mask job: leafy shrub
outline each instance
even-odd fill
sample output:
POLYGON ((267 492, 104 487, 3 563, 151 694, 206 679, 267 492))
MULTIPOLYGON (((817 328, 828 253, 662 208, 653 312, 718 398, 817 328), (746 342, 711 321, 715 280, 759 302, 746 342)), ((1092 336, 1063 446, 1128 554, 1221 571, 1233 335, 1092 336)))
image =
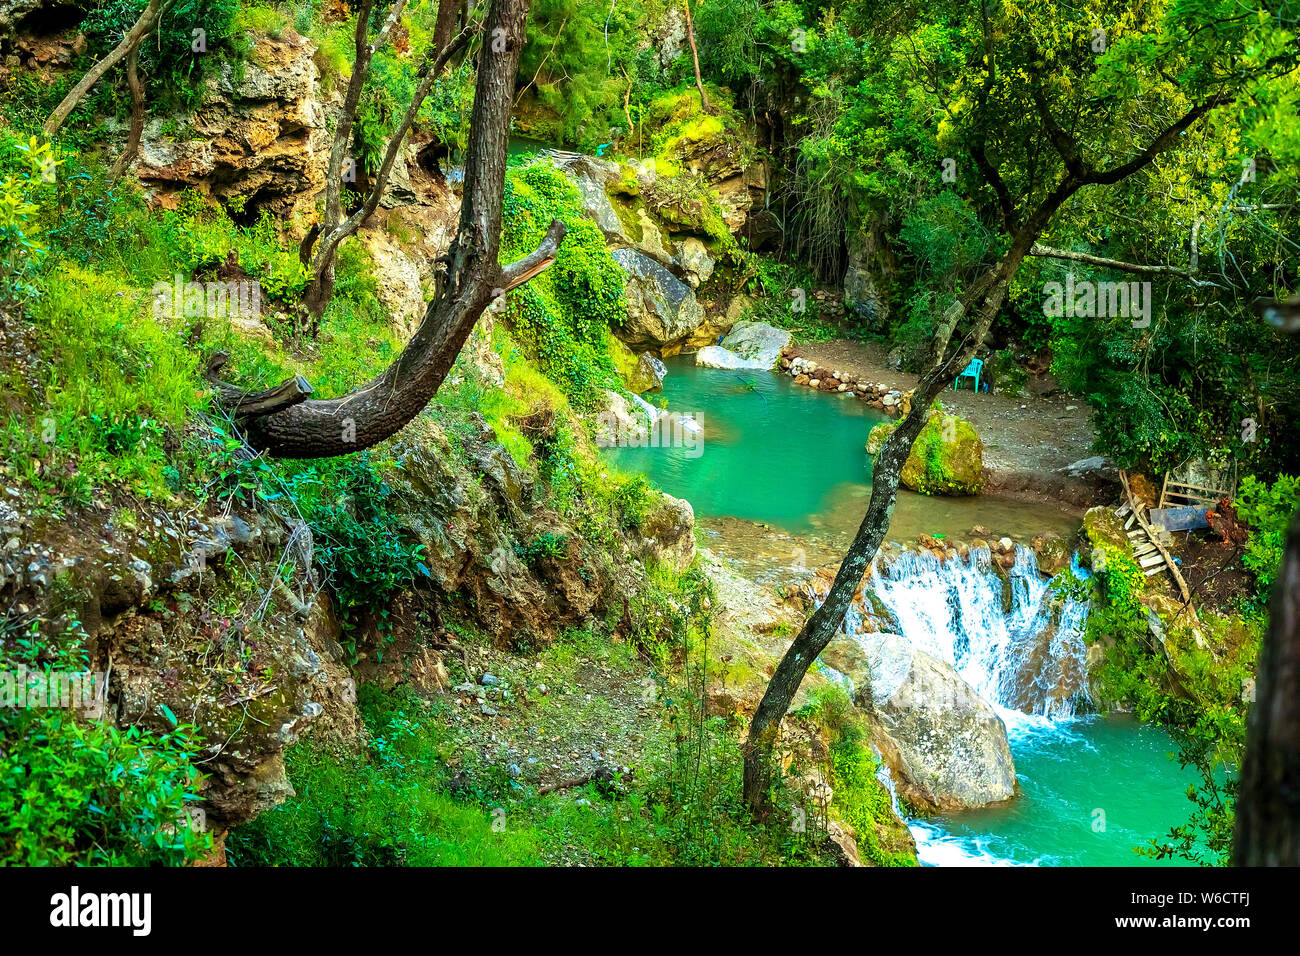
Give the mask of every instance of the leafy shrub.
MULTIPOLYGON (((193 763, 201 745, 193 727, 179 723, 164 707, 173 729, 159 734, 134 726, 121 730, 102 720, 86 718, 72 708, 0 706, 0 866, 106 866, 179 865, 196 859, 210 848, 210 835, 190 826, 186 803, 193 800, 199 775, 193 763)), ((0 655, 0 669, 9 670, 19 663, 36 673, 85 672, 84 633, 74 620, 61 638, 53 641, 7 640, 8 649, 0 655), (43 666, 35 662, 36 651, 45 654, 55 650, 55 660, 43 666)))
POLYGON ((1241 482, 1235 502, 1239 518, 1252 527, 1242 563, 1255 574, 1261 595, 1266 597, 1271 591, 1282 560, 1288 526, 1300 503, 1300 477, 1281 475, 1271 486, 1253 476, 1248 476, 1241 482))
MULTIPOLYGON (((235 18, 240 6, 239 0, 173 0, 156 27, 151 41, 143 44, 140 51, 141 71, 147 82, 156 82, 169 93, 177 97, 186 108, 193 109, 201 99, 204 72, 218 51, 229 44, 234 34, 235 18), (195 50, 194 46, 199 38, 195 30, 201 30, 205 50, 195 50)), ((105 55, 133 25, 145 8, 147 0, 105 0, 88 14, 81 27, 90 41, 90 53, 97 57, 105 55)))
POLYGON ((0 144, 2 168, 6 174, 0 185, 0 301, 9 298, 34 295, 36 291, 30 281, 47 250, 38 237, 36 218, 39 210, 38 200, 44 191, 45 175, 55 170, 58 164, 47 143, 40 142, 33 135, 27 142, 7 136, 0 144))
MULTIPOLYGON (((414 545, 403 538, 397 523, 384 504, 392 492, 366 451, 326 465, 326 492, 303 511, 315 537, 316 557, 326 570, 337 597, 344 622, 353 631, 367 614, 375 614, 381 633, 388 628, 388 608, 394 596, 412 583, 417 574, 429 575, 421 559, 422 545, 414 545)), ((305 484, 320 482, 320 473, 310 467, 294 477, 294 491, 300 491, 305 484)))

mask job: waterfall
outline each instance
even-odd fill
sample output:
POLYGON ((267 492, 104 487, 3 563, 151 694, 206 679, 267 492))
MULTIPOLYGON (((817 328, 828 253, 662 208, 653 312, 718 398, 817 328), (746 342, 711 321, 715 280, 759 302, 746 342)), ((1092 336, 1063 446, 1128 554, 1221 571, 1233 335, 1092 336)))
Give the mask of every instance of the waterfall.
MULTIPOLYGON (((876 560, 861 598, 855 601, 846 619, 846 632, 852 636, 867 630, 891 629, 921 650, 952 665, 959 675, 1001 715, 1011 737, 1063 733, 1070 717, 1089 705, 1083 635, 1089 608, 1087 601, 1076 596, 1079 589, 1057 586, 1039 572, 1037 557, 1031 549, 1017 546, 1011 568, 1001 572, 988 548, 972 548, 965 558, 950 552, 945 559, 926 551, 909 551, 876 560)), ((997 854, 987 837, 957 836, 935 821, 907 820, 922 865, 953 866, 999 866, 1012 864, 997 854)), ((889 768, 881 759, 876 776, 889 795, 895 813, 905 820, 889 768)), ((1075 556, 1058 583, 1090 576, 1075 556)))
MULTIPOLYGON (((876 562, 868 586, 901 636, 926 653, 952 665, 965 682, 999 711, 1009 728, 1029 720, 1066 718, 1088 704, 1083 633, 1089 605, 1055 587, 1039 573, 1036 555, 1030 548, 1017 547, 1011 569, 999 575, 988 548, 972 548, 967 557, 953 556, 942 559, 928 552, 905 551, 892 560, 876 562)), ((861 628, 862 608, 846 622, 850 635, 861 628)))

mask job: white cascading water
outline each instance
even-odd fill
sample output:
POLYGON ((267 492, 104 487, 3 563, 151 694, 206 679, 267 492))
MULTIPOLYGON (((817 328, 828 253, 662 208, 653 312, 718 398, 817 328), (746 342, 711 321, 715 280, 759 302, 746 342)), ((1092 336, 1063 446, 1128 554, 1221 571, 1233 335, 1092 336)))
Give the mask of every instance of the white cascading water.
MULTIPOLYGON (((898 634, 923 651, 952 665, 966 682, 1002 716, 1010 734, 1056 733, 1087 702, 1084 631, 1089 607, 1087 602, 1064 593, 1057 595, 1039 572, 1034 551, 1020 546, 1005 580, 994 570, 989 549, 972 549, 968 558, 942 560, 929 553, 905 552, 889 562, 879 562, 867 585, 894 619, 898 634)), ((909 827, 917 843, 919 861, 927 865, 1006 865, 979 842, 954 837, 935 824, 911 820, 909 827)), ((852 636, 862 630, 861 613, 855 609, 846 618, 846 631, 852 636)), ((888 768, 882 763, 877 773, 900 811, 888 768)), ((1069 572, 1078 578, 1088 577, 1074 556, 1069 572)))
MULTIPOLYGON (((1078 706, 1086 703, 1086 689, 1059 699, 1044 693, 1031 693, 1027 713, 1021 709, 1023 658, 1054 625, 1048 651, 1041 662, 1043 682, 1050 687, 1057 672, 1065 668, 1083 672, 1086 650, 1082 635, 1089 605, 1065 595, 1058 600, 1039 571, 1033 550, 1017 546, 1013 567, 1008 572, 1009 602, 1002 577, 995 572, 988 548, 972 548, 969 557, 943 560, 927 552, 906 552, 875 570, 868 586, 896 621, 900 634, 918 649, 953 666, 962 678, 1001 714, 1009 727, 1033 716, 1052 719, 1072 716, 1078 706)), ((852 635, 856 620, 846 622, 852 635)))

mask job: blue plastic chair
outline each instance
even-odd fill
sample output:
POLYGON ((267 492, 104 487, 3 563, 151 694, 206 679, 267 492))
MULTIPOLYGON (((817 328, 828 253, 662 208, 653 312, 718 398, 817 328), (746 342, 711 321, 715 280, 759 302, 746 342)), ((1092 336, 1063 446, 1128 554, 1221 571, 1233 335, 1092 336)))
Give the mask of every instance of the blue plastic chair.
POLYGON ((954 382, 954 390, 958 390, 958 386, 962 378, 971 376, 974 380, 974 390, 977 394, 980 389, 980 378, 982 370, 982 360, 978 359, 972 359, 964 371, 959 374, 954 382))

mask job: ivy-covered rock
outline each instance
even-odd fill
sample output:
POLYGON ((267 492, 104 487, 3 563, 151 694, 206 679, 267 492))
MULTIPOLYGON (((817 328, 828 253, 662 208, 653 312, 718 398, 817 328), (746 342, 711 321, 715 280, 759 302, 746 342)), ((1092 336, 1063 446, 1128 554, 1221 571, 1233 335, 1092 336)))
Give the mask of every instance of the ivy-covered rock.
MULTIPOLYGON (((987 478, 982 461, 983 443, 973 425, 960 417, 935 409, 931 413, 914 444, 900 475, 901 484, 910 489, 926 495, 964 496, 979 494, 987 478)), ((868 435, 866 451, 873 456, 878 454, 885 441, 897 426, 893 422, 876 425, 868 435)))
POLYGON ((625 313, 623 272, 609 252, 601 229, 584 214, 581 196, 575 186, 551 163, 536 163, 507 176, 504 209, 501 259, 510 262, 530 252, 541 240, 553 218, 561 219, 569 229, 553 265, 510 296, 504 314, 517 340, 535 356, 538 366, 578 408, 594 408, 604 389, 615 383, 616 373, 608 348, 609 326, 622 324, 625 313))

